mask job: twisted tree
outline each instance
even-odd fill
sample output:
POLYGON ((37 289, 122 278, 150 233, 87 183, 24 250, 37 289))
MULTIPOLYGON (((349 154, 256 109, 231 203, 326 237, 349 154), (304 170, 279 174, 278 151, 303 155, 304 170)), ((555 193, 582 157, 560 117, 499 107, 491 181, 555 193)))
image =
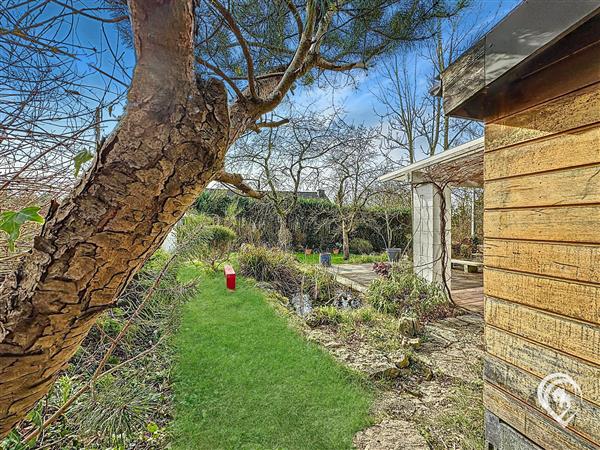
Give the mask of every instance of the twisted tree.
MULTIPOLYGON (((447 6, 443 0, 328 0, 234 1, 225 4, 215 0, 130 0, 127 9, 117 0, 110 0, 112 14, 105 18, 106 8, 94 10, 73 0, 41 0, 3 4, 0 37, 12 45, 38 49, 67 58, 77 58, 39 33, 47 24, 46 13, 85 17, 103 24, 118 24, 125 37, 130 36, 136 57, 135 71, 129 85, 126 108, 113 132, 99 145, 90 169, 67 196, 55 198, 47 211, 45 224, 17 270, 6 277, 0 289, 0 437, 6 435, 46 392, 83 340, 100 313, 114 305, 116 297, 210 181, 220 179, 247 189, 240 178, 223 172, 224 157, 229 146, 244 133, 271 125, 259 119, 278 105, 293 86, 302 80, 313 79, 324 71, 346 71, 366 67, 377 56, 397 48, 402 43, 425 39, 430 21, 453 14, 462 4, 447 6), (38 24, 22 28, 23 19, 34 17, 38 24)), ((10 182, 20 179, 18 170, 10 182)))
POLYGON ((323 114, 309 107, 302 111, 290 111, 292 118, 284 126, 269 130, 265 133, 251 134, 237 141, 228 154, 228 165, 244 168, 247 179, 252 179, 266 199, 273 207, 279 223, 278 236, 278 246, 283 249, 289 248, 292 240, 290 229, 291 217, 298 204, 301 191, 318 189, 320 176, 326 162, 326 155, 335 149, 344 146, 344 140, 339 131, 343 125, 335 113, 323 114))
POLYGON ((381 173, 385 173, 387 169, 378 158, 378 149, 374 144, 376 133, 374 129, 361 126, 346 126, 343 132, 345 136, 344 147, 338 147, 328 155, 328 172, 324 177, 324 181, 331 193, 332 200, 334 204, 342 234, 342 250, 344 259, 348 260, 350 256, 350 237, 359 225, 361 218, 367 204, 378 192, 378 177, 381 173))

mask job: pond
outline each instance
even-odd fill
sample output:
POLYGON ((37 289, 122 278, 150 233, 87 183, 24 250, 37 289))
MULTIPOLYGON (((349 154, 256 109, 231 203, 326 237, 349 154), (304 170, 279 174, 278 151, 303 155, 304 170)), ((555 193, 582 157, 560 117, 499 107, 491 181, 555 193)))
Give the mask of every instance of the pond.
MULTIPOLYGON (((327 303, 328 306, 332 306, 341 309, 355 309, 362 306, 362 302, 358 295, 349 290, 339 289, 336 293, 333 300, 329 303, 327 303)), ((301 317, 305 317, 313 311, 313 301, 309 295, 305 293, 296 293, 290 300, 290 304, 294 311, 301 317)))

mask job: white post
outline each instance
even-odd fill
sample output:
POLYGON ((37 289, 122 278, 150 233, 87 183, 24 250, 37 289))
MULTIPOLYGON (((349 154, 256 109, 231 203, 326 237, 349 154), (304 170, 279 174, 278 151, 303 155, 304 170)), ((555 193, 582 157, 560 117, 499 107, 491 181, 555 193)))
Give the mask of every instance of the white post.
MULTIPOLYGON (((415 272, 430 282, 442 283, 442 251, 441 228, 442 200, 439 190, 433 183, 424 183, 413 184, 413 263, 415 272)), ((446 278, 449 288, 451 279, 451 263, 450 259, 451 251, 451 201, 450 188, 445 188, 443 194, 445 198, 445 221, 446 251, 445 255, 446 278)))

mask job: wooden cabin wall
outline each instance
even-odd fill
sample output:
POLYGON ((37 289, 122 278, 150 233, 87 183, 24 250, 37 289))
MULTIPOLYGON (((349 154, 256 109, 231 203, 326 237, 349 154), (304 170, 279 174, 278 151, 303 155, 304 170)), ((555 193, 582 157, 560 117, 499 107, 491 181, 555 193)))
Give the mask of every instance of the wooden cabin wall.
POLYGON ((545 98, 521 111, 513 112, 486 124, 485 133, 484 290, 485 294, 486 348, 484 402, 487 410, 545 449, 600 449, 600 82, 576 87, 576 67, 572 67, 571 82, 564 84, 571 92, 562 92, 552 83, 553 98, 545 98), (543 377, 556 372, 569 374, 581 387, 582 401, 572 422, 564 429, 538 405, 536 390, 543 377))

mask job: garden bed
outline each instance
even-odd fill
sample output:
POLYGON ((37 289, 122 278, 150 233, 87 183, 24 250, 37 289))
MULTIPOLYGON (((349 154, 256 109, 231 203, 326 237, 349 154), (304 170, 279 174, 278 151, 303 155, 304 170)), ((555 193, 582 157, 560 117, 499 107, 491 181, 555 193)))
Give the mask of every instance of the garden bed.
POLYGON ((483 448, 482 360, 483 354, 483 321, 479 315, 467 315, 439 320, 425 326, 417 340, 403 339, 400 323, 392 319, 373 316, 366 320, 355 319, 366 315, 360 309, 335 321, 315 326, 307 333, 307 337, 323 346, 339 361, 368 375, 376 375, 377 396, 371 410, 376 424, 358 433, 353 441, 358 449, 397 449, 399 441, 413 449, 438 449, 457 448, 473 450, 483 448))
MULTIPOLYGON (((341 363, 371 379, 376 384, 378 396, 371 409, 377 424, 356 434, 354 442, 358 449, 396 449, 398 442, 410 442, 413 448, 449 448, 478 449, 483 447, 482 360, 483 352, 483 322, 481 317, 450 307, 441 288, 427 283, 399 266, 371 284, 355 308, 338 308, 330 296, 315 297, 320 303, 308 313, 294 319, 302 323, 301 329, 307 338, 323 347, 341 363)), ((286 290, 281 288, 281 280, 298 270, 296 262, 285 260, 285 270, 278 268, 282 258, 278 252, 250 249, 244 259, 262 264, 242 265, 247 271, 249 267, 268 267, 269 276, 261 278, 265 287, 285 294, 286 290)), ((330 273, 324 278, 315 278, 313 271, 308 285, 317 285, 326 281, 327 289, 314 288, 321 293, 334 292, 348 288, 338 286, 330 273)), ((281 303, 289 308, 290 300, 280 295, 281 303)), ((268 272, 260 270, 261 275, 268 272)))

